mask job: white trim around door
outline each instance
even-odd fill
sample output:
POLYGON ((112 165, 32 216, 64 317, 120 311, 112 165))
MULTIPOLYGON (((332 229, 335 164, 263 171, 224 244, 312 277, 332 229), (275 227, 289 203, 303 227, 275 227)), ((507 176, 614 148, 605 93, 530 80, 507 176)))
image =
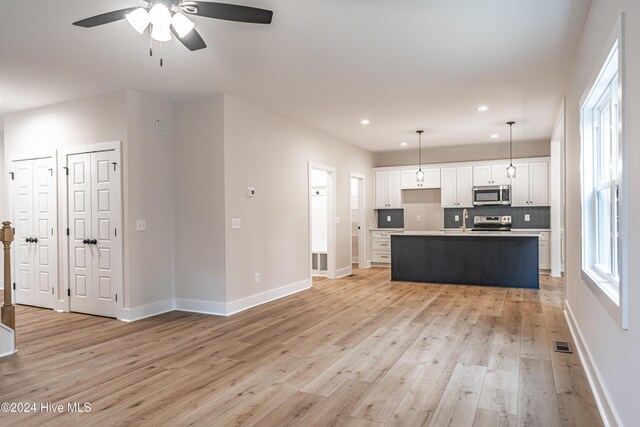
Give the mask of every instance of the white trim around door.
MULTIPOLYGON (((358 239, 358 268, 361 269, 368 268, 366 260, 367 249, 366 242, 366 220, 365 209, 366 203, 365 199, 366 195, 366 179, 364 174, 352 172, 349 175, 349 185, 350 191, 349 198, 350 202, 352 197, 351 190, 351 180, 355 178, 358 182, 358 214, 359 218, 358 239)), ((352 246, 353 242, 350 238, 350 253, 351 255, 353 250, 352 246)))
POLYGON ((62 242, 62 265, 64 289, 62 304, 62 311, 75 311, 120 319, 124 317, 124 235, 123 224, 122 145, 121 141, 78 146, 60 150, 60 158, 61 178, 58 183, 62 210, 60 229, 64 231, 62 242), (91 226, 76 229, 90 218, 91 226), (72 283, 72 271, 77 272, 76 280, 72 283), (71 170, 73 161, 78 170, 71 170), (70 191, 71 186, 75 187, 72 195, 70 191), (80 182, 89 178, 91 182, 80 182), (80 269, 86 273, 77 273, 80 269))
POLYGON ((320 170, 326 172, 328 177, 327 194, 327 277, 330 279, 336 279, 336 205, 335 201, 336 187, 336 177, 335 168, 317 163, 308 162, 308 191, 309 233, 309 277, 312 276, 312 191, 312 170, 320 170))

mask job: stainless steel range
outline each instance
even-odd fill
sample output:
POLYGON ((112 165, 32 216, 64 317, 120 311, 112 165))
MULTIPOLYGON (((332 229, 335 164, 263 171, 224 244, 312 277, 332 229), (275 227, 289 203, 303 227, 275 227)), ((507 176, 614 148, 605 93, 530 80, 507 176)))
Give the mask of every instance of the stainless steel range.
POLYGON ((512 221, 512 216, 474 216, 474 224, 473 231, 511 231, 512 221))

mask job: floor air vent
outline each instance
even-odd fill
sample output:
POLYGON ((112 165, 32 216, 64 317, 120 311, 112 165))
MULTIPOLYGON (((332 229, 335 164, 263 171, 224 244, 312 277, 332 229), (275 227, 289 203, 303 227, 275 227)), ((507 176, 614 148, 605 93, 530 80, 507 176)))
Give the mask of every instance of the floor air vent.
POLYGON ((568 342, 560 341, 554 341, 554 349, 556 352, 567 353, 573 353, 573 352, 569 343, 568 342))

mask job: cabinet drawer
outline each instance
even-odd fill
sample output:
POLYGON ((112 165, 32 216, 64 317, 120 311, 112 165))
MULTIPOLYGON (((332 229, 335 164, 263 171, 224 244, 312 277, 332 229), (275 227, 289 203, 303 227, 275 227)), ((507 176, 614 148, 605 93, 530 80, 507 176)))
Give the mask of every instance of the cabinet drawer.
POLYGON ((372 251, 372 262, 383 263, 390 263, 391 259, 391 257, 390 252, 386 251, 372 251))
POLYGON ((376 239, 372 240, 372 249, 374 250, 385 251, 390 251, 391 245, 390 239, 376 239))
POLYGON ((372 234, 372 239, 381 239, 390 240, 390 236, 391 232, 379 231, 373 231, 372 234))

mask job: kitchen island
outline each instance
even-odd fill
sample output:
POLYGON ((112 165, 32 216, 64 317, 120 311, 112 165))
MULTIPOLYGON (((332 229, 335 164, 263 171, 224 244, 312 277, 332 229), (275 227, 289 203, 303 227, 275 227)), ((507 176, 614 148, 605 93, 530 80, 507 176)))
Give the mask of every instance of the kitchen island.
POLYGON ((430 232, 411 232, 395 233, 391 235, 391 280, 399 281, 496 286, 502 287, 539 288, 539 262, 538 233, 470 231, 463 233, 459 231, 434 231, 430 232))

